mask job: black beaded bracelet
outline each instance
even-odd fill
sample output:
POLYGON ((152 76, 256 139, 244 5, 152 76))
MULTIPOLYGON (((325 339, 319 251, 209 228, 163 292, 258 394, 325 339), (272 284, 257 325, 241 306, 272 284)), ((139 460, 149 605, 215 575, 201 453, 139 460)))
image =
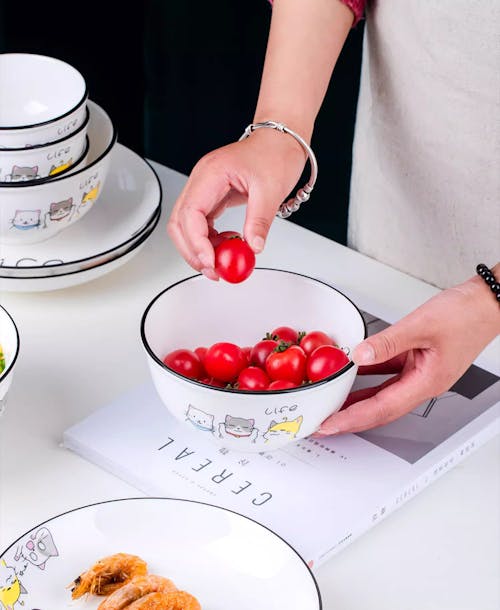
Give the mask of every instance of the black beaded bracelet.
POLYGON ((496 279, 493 273, 485 264, 482 263, 476 266, 476 271, 484 280, 488 285, 494 294, 497 301, 500 305, 500 283, 496 279))

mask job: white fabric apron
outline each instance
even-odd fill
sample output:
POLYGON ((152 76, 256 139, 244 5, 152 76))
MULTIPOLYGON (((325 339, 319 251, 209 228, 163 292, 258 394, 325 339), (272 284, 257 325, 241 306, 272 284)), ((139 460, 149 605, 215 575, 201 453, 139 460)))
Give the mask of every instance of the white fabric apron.
POLYGON ((500 0, 378 0, 370 4, 367 14, 361 82, 354 142, 348 234, 349 247, 439 287, 448 287, 473 276, 478 263, 494 264, 500 260, 500 0))

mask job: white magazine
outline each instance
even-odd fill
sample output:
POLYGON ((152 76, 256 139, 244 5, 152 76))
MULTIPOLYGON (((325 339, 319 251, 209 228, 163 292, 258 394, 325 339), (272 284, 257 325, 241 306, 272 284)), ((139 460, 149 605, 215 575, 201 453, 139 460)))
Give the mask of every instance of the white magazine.
MULTIPOLYGON (((288 541, 311 565, 318 566, 404 503, 500 431, 500 380, 496 375, 473 365, 450 391, 421 405, 412 412, 389 425, 358 434, 344 435, 323 440, 305 439, 294 443, 282 450, 252 454, 229 451, 206 439, 172 417, 159 399, 152 383, 141 386, 103 407, 64 433, 64 446, 126 481, 147 495, 187 498, 222 506, 247 516, 267 526, 288 541)), ((387 323, 364 313, 370 333, 380 331, 387 323)), ((355 388, 378 383, 384 378, 372 376, 356 379, 355 388)))

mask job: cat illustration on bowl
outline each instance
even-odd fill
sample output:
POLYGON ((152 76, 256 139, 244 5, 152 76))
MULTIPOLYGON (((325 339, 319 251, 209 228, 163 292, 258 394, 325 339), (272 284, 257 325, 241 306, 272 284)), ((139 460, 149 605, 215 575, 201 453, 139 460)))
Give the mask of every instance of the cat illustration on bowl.
POLYGON ((5 175, 4 182, 22 182, 34 180, 41 178, 37 171, 39 170, 38 166, 29 167, 27 166, 13 166, 11 173, 5 175))
POLYGON ((271 421, 269 428, 263 435, 266 443, 275 438, 286 437, 292 439, 296 438, 303 421, 303 416, 299 416, 292 420, 286 420, 279 422, 271 421))
POLYGON ((190 404, 188 407, 186 414, 186 421, 188 421, 196 428, 203 431, 214 432, 214 416, 203 411, 197 408, 190 404))
POLYGON ((35 229, 39 229, 41 225, 41 210, 37 209, 38 210, 16 210, 14 217, 11 220, 11 228, 24 231, 25 230, 35 229))
POLYGON ((218 430, 219 438, 245 438, 250 440, 255 443, 259 434, 259 430, 255 426, 255 419, 248 419, 226 415, 225 421, 220 423, 218 430))

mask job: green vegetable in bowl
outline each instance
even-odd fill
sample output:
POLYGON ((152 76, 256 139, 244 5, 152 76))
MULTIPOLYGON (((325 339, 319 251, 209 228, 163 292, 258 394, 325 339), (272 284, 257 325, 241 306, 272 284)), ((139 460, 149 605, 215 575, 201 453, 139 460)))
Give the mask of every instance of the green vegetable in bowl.
POLYGON ((2 347, 0 344, 0 376, 5 368, 5 358, 2 347))

